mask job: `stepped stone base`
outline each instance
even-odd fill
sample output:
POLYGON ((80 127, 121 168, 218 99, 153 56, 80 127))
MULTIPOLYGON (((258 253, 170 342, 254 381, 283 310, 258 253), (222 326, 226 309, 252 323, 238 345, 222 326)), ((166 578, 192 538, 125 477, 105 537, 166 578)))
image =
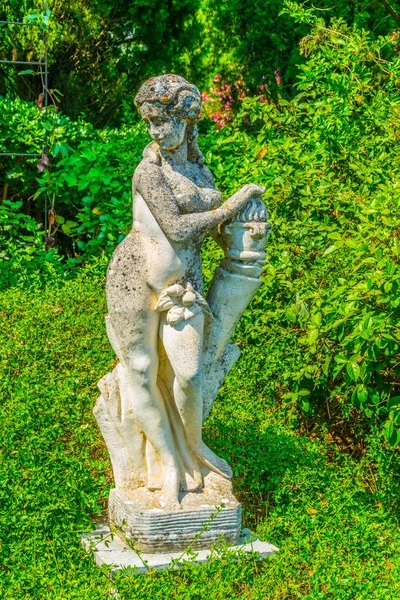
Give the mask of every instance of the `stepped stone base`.
MULTIPOLYGON (((187 560, 202 564, 208 560, 213 550, 201 550, 194 554, 187 555, 179 552, 171 553, 144 553, 139 556, 132 548, 117 535, 113 534, 107 524, 98 525, 96 530, 87 535, 82 536, 82 543, 87 552, 93 552, 95 563, 100 566, 105 565, 112 567, 111 576, 120 569, 136 568, 138 573, 145 573, 151 569, 157 570, 168 568, 175 559, 180 561, 173 567, 178 569, 181 563, 187 560)), ((240 560, 240 552, 256 552, 259 559, 265 559, 274 555, 279 550, 274 545, 261 541, 248 530, 243 529, 237 543, 227 548, 236 560, 240 560)))
POLYGON ((109 525, 121 531, 122 536, 131 541, 135 548, 141 552, 152 553, 177 552, 185 550, 190 544, 194 550, 207 549, 222 537, 229 544, 235 544, 238 540, 241 528, 241 506, 231 492, 231 483, 219 483, 216 487, 210 486, 198 492, 182 493, 180 499, 181 509, 171 510, 162 509, 162 500, 158 491, 151 492, 145 488, 139 488, 130 492, 112 489, 109 498, 109 525), (223 508, 218 512, 215 508, 223 504, 223 508), (203 525, 208 523, 210 527, 205 531, 203 525), (195 539, 200 532, 200 537, 195 539))

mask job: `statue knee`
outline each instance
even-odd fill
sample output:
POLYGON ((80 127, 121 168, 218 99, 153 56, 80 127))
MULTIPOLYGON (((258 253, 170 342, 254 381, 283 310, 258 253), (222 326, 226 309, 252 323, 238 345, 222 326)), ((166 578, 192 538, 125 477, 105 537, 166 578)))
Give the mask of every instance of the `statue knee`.
POLYGON ((155 382, 156 374, 156 370, 153 361, 150 356, 144 355, 131 357, 129 361, 129 366, 132 379, 134 383, 143 387, 150 388, 155 382))
POLYGON ((201 388, 201 374, 200 370, 189 370, 177 376, 178 382, 182 390, 187 394, 193 393, 194 392, 198 392, 201 388))

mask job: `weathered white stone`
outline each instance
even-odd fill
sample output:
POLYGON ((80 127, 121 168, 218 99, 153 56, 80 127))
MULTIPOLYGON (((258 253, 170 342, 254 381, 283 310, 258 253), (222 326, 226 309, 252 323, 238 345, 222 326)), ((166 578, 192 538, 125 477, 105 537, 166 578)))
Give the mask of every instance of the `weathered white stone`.
MULTIPOLYGON (((129 491, 115 489, 111 490, 109 501, 109 521, 119 528, 125 538, 132 540, 139 551, 152 552, 181 551, 191 545, 194 549, 207 548, 223 537, 226 543, 236 543, 241 529, 241 506, 233 495, 229 482, 214 482, 214 487, 208 480, 204 489, 194 492, 184 492, 179 494, 180 508, 173 510, 163 509, 159 491, 151 492, 144 487, 129 491), (203 524, 211 524, 210 528, 205 529, 203 524)), ((208 476, 218 478, 213 472, 208 476)))
MULTIPOLYGON (((196 563, 205 563, 212 554, 213 550, 199 550, 192 554, 192 550, 187 553, 172 552, 154 553, 138 553, 120 537, 112 533, 108 525, 104 524, 88 535, 82 536, 82 544, 88 552, 92 552, 96 563, 100 566, 105 565, 112 567, 111 575, 120 569, 136 568, 138 573, 147 573, 150 569, 158 570, 170 567, 174 561, 178 561, 174 568, 178 568, 185 561, 192 561, 196 563)), ((247 529, 243 529, 235 545, 229 546, 228 550, 232 553, 232 557, 236 559, 240 557, 241 552, 249 553, 250 552, 257 553, 259 559, 271 558, 279 550, 273 545, 260 540, 247 529)))
POLYGON ((184 548, 213 509, 226 497, 227 505, 214 521, 211 530, 198 544, 210 545, 223 529, 227 540, 233 543, 237 540, 240 528, 240 508, 231 491, 231 467, 202 442, 202 427, 225 377, 239 356, 239 349, 229 342, 238 320, 261 284, 259 277, 265 260, 264 242, 268 228, 266 209, 260 197, 265 189, 249 183, 224 202, 197 144, 196 122, 199 118, 201 101, 198 89, 179 76, 165 75, 146 81, 138 92, 135 102, 153 140, 147 147, 133 177, 133 228, 112 256, 107 275, 107 334, 119 360, 118 365, 99 382, 101 394, 93 410, 110 454, 116 487, 110 494, 109 512, 110 524, 125 528, 127 535, 148 550, 184 548), (204 296, 200 252, 204 236, 208 230, 224 250, 225 256, 216 270, 206 299, 204 296), (190 532, 187 526, 189 513, 193 526, 190 532))

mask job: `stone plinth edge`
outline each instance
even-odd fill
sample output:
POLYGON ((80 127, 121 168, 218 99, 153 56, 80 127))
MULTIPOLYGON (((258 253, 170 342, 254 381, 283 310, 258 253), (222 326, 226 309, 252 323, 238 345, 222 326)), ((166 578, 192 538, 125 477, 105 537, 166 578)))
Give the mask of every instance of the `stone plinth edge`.
MULTIPOLYGON (((214 551, 210 549, 188 554, 176 552, 154 553, 138 553, 117 535, 111 532, 108 525, 99 525, 95 531, 81 537, 82 544, 88 553, 92 552, 97 566, 106 565, 112 567, 112 573, 121 569, 137 568, 137 573, 145 573, 150 570, 166 569, 175 561, 180 561, 173 567, 177 569, 182 562, 187 561, 198 563, 205 563, 214 551)), ((258 554, 259 559, 265 559, 272 556, 279 551, 277 547, 269 543, 261 541, 247 529, 243 529, 236 544, 225 548, 232 553, 234 560, 240 560, 240 552, 254 552, 258 554)))

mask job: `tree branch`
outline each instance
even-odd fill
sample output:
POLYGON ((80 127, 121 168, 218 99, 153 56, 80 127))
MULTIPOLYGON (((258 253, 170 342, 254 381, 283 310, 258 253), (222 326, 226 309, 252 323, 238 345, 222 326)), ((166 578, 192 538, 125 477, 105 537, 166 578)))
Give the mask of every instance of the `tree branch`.
POLYGON ((400 27, 400 16, 392 6, 389 2, 388 0, 378 0, 386 9, 393 18, 395 21, 398 27, 400 27))

